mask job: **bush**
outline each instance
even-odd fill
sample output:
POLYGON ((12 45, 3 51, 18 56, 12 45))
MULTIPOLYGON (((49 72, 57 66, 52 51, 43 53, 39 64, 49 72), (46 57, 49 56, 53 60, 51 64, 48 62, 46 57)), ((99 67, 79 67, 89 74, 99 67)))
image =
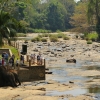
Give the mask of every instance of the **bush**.
POLYGON ((28 43, 28 40, 25 40, 24 43, 28 43))
POLYGON ((63 40, 69 40, 69 37, 65 36, 64 38, 63 36, 63 40))
POLYGON ((87 33, 89 34, 85 35, 85 38, 86 40, 90 40, 94 41, 98 39, 98 34, 96 33, 87 33))
POLYGON ((41 38, 44 36, 39 34, 38 37, 41 38))
POLYGON ((42 40, 38 37, 34 38, 37 40, 35 41, 39 41, 42 40))
POLYGON ((89 40, 88 39, 87 44, 92 44, 92 42, 93 41, 89 40))
POLYGON ((34 38, 30 40, 32 41, 30 42, 35 42, 37 40, 34 38))
POLYGON ((31 42, 40 41, 41 40, 40 37, 36 37, 36 38, 31 39, 31 42))
POLYGON ((44 37, 48 37, 48 33, 44 33, 43 35, 44 37))
POLYGON ((59 38, 63 38, 64 36, 64 34, 62 33, 58 33, 57 36, 59 38))
POLYGON ((29 33, 33 33, 35 31, 31 28, 27 28, 27 32, 29 33))
POLYGON ((50 33, 51 31, 51 30, 39 29, 33 29, 33 32, 36 33, 50 33))
POLYGON ((51 36, 50 39, 51 42, 57 42, 58 40, 59 39, 55 36, 51 36))
POLYGON ((26 34, 22 33, 17 33, 17 35, 16 33, 17 37, 26 37, 26 34))
POLYGON ((42 38, 41 41, 43 42, 47 42, 47 39, 42 38))
POLYGON ((61 33, 61 31, 60 30, 56 30, 57 33, 61 33))
POLYGON ((59 39, 60 38, 66 37, 66 35, 62 33, 58 33, 57 35, 59 39))

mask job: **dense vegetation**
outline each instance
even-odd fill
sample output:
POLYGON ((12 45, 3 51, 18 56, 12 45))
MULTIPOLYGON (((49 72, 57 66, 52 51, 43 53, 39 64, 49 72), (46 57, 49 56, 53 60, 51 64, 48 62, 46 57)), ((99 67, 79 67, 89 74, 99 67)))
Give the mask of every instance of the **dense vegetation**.
MULTIPOLYGON (((17 35, 15 34, 18 33, 37 32, 41 33, 39 32, 45 33, 59 31, 57 30, 64 31, 69 31, 70 28, 70 31, 85 32, 90 33, 88 32, 95 31, 95 29, 99 35, 100 32, 100 5, 99 7, 100 0, 81 0, 78 2, 77 3, 73 0, 0 0, 0 45, 3 44, 3 40, 6 39, 10 44, 10 40, 17 35)), ((100 35, 97 36, 99 36, 100 38, 100 35)))

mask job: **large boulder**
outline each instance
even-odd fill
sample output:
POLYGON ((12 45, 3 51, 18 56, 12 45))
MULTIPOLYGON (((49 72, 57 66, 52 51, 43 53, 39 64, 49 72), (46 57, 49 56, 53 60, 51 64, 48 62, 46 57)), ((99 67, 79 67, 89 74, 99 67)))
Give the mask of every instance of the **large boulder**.
POLYGON ((76 59, 69 59, 65 61, 68 63, 76 63, 76 59))

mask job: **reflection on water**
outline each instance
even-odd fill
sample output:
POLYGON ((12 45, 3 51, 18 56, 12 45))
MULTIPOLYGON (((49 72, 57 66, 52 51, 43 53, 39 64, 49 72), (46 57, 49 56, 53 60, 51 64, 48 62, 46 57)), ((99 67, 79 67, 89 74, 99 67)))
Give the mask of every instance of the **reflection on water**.
POLYGON ((86 70, 100 70, 100 66, 87 66, 83 68, 86 70))
MULTIPOLYGON (((100 75, 89 77, 91 76, 86 77, 78 76, 68 76, 68 72, 67 72, 66 68, 77 68, 75 69, 80 68, 82 68, 84 70, 100 70, 100 69, 99 65, 94 66, 90 66, 88 65, 92 62, 89 63, 88 61, 87 65, 89 66, 83 67, 81 66, 84 65, 85 62, 81 62, 79 61, 75 64, 67 64, 69 63, 65 64, 65 63, 62 65, 58 64, 60 65, 56 64, 53 66, 56 66, 48 69, 52 72, 53 72, 53 77, 50 77, 50 76, 46 78, 47 81, 51 79, 60 83, 68 83, 69 81, 80 80, 89 82, 90 81, 86 81, 92 78, 93 79, 99 79, 100 77, 100 75)), ((74 96, 76 96, 81 94, 92 93, 96 93, 94 94, 100 93, 100 88, 99 86, 95 87, 90 86, 90 87, 86 89, 80 88, 81 89, 76 89, 68 91, 58 92, 60 91, 48 91, 47 90, 46 95, 52 96, 63 95, 70 94, 74 96)), ((74 83, 77 84, 77 85, 82 87, 83 85, 83 83, 77 82, 74 83)), ((63 59, 62 61, 64 61, 63 59)))
POLYGON ((88 90, 89 93, 100 93, 100 86, 95 86, 97 87, 89 87, 88 90))
MULTIPOLYGON (((48 77, 46 77, 46 79, 47 81, 52 79, 52 80, 56 81, 60 83, 68 83, 69 81, 80 80, 86 80, 87 78, 86 77, 78 76, 68 76, 68 72, 67 72, 66 68, 71 67, 69 68, 74 67, 75 67, 75 64, 68 64, 66 65, 61 65, 63 66, 59 65, 57 68, 57 66, 55 67, 49 68, 49 71, 52 72, 51 78, 50 76, 48 77)), ((77 82, 76 83, 77 85, 77 82)), ((79 83, 78 82, 78 84, 79 84, 79 83)))

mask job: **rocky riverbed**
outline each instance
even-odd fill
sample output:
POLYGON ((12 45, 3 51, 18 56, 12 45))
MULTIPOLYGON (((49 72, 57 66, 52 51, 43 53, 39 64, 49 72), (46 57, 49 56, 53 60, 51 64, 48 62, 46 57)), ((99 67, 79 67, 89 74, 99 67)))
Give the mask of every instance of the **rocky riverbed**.
MULTIPOLYGON (((29 82, 23 82, 22 85, 17 88, 7 87, 0 88, 0 100, 41 100, 39 99, 48 100, 99 100, 100 84, 99 86, 100 80, 100 43, 94 42, 91 44, 86 44, 88 43, 84 40, 80 39, 76 39, 74 38, 75 36, 74 34, 64 33, 67 35, 71 37, 71 39, 65 41, 61 40, 58 42, 53 43, 49 41, 45 43, 40 42, 36 42, 34 43, 29 41, 27 44, 28 46, 28 52, 27 54, 29 55, 33 53, 38 54, 39 52, 43 55, 41 56, 46 59, 46 66, 52 74, 46 74, 46 80, 41 81, 29 82), (76 63, 66 63, 66 60, 69 59, 74 59, 72 58, 76 59, 76 63)), ((23 41, 18 41, 20 44, 19 52, 20 50, 21 52, 23 41)), ((34 38, 34 34, 32 34, 27 36, 33 36, 34 38)))

